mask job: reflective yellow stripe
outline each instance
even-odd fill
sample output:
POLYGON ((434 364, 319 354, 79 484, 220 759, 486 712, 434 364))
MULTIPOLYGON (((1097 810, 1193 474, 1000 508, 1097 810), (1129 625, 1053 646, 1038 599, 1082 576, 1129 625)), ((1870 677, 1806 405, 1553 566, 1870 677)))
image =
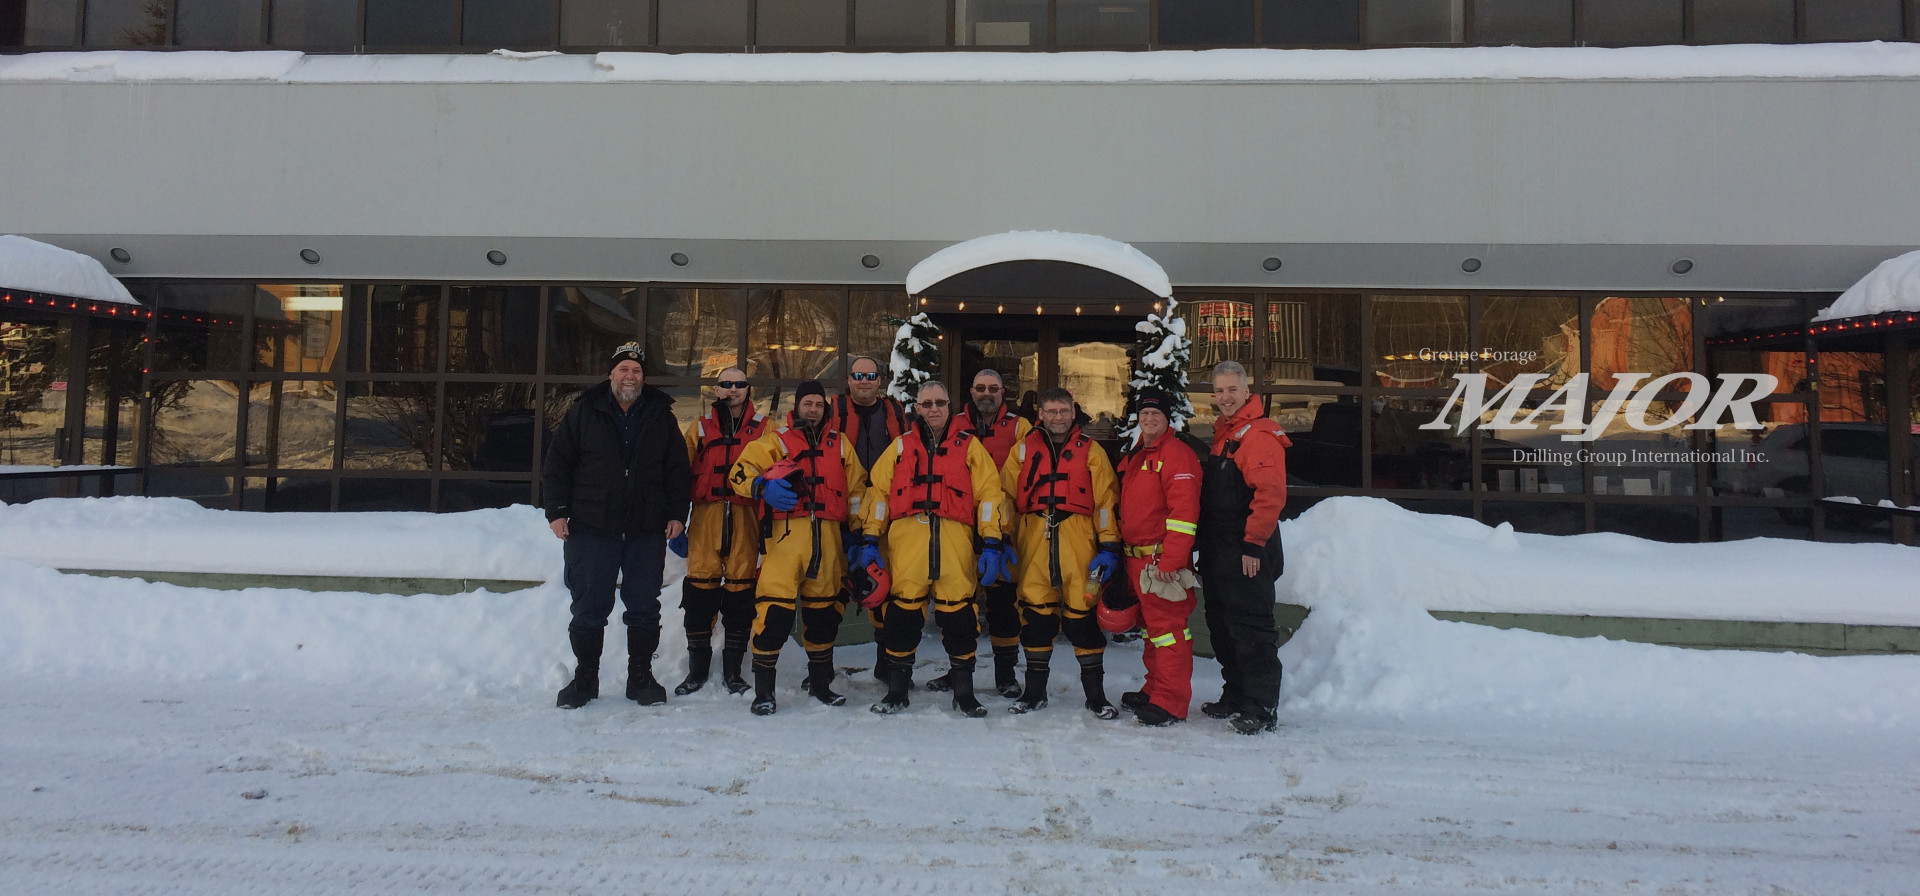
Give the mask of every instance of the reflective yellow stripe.
POLYGON ((1166 522, 1166 531, 1182 534, 1191 535, 1197 535, 1197 527, 1195 523, 1181 520, 1177 520, 1169 518, 1166 522))
POLYGON ((1192 638, 1190 627, 1182 631, 1183 640, 1188 640, 1189 642, 1192 638))
POLYGON ((1165 635, 1150 638, 1150 642, 1153 646, 1160 647, 1171 647, 1175 642, 1175 635, 1170 633, 1165 635))

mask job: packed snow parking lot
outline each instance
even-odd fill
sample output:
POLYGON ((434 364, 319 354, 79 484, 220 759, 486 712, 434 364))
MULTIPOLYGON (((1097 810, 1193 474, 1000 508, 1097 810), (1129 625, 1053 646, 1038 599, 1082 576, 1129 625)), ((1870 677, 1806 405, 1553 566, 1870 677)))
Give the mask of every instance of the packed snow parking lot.
MULTIPOLYGON (((1279 734, 1244 738, 1203 717, 1164 730, 1093 718, 1059 682, 1052 707, 1032 715, 962 719, 925 691, 898 717, 865 712, 881 688, 862 670, 839 679, 850 706, 824 708, 798 695, 801 656, 783 656, 781 713, 760 719, 716 687, 648 709, 618 698, 622 658, 608 656, 601 699, 572 713, 551 706, 568 669, 557 545, 531 508, 461 514, 222 515, 173 500, 111 499, 0 506, 0 892, 23 894, 361 892, 635 893, 1276 892, 1920 893, 1920 659, 1692 651, 1435 622, 1421 607, 1432 602, 1600 613, 1622 601, 1661 602, 1706 619, 1744 605, 1761 617, 1913 625, 1920 554, 1907 547, 1769 542, 1667 546, 1614 536, 1534 537, 1360 499, 1326 502, 1285 527, 1290 563, 1281 596, 1315 611, 1283 652, 1287 673, 1279 734), (60 573, 59 568, 468 576, 547 581, 527 591, 446 596, 208 590, 60 573), (1578 538, 1591 566, 1572 566, 1564 546, 1578 538)), ((1108 657, 1113 692, 1139 684, 1138 646, 1117 645, 1108 657)), ((655 668, 672 677, 685 665, 672 625, 655 668)), ((1219 685, 1217 666, 1201 661, 1194 691, 1209 700, 1219 685)), ((843 670, 866 666, 871 647, 841 648, 843 670)), ((943 668, 929 642, 918 679, 943 668)))

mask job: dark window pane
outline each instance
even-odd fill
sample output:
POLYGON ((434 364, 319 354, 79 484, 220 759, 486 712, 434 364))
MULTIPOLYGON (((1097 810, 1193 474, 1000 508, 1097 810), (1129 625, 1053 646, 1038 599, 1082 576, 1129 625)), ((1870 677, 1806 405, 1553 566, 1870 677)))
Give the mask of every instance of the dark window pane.
POLYGON ((458 0, 365 0, 366 14, 366 44, 370 46, 413 47, 450 47, 457 44, 458 0))
POLYGON ((1454 384, 1453 375, 1471 372, 1470 362, 1462 356, 1472 349, 1468 329, 1468 304, 1465 296, 1374 295, 1371 306, 1377 385, 1396 388, 1449 388, 1454 384))
POLYGON ((1190 382, 1197 385, 1210 382, 1210 369, 1221 361, 1232 360, 1252 368, 1253 301, 1251 295, 1213 294, 1183 294, 1176 296, 1179 302, 1177 311, 1184 320, 1191 343, 1188 374, 1190 382))
POLYGON ((1195 45, 1250 44, 1255 42, 1253 0, 1162 0, 1159 9, 1159 42, 1163 45, 1195 45))
POLYGON ((1470 433, 1456 429, 1427 430, 1420 427, 1447 412, 1447 399, 1388 396, 1376 400, 1377 409, 1372 416, 1373 452, 1373 484, 1376 489, 1410 489, 1460 491, 1471 479, 1470 433))
POLYGON ((215 284, 170 284, 161 285, 156 314, 158 322, 157 340, 154 346, 154 369, 158 372, 238 371, 246 368, 246 353, 241 340, 245 315, 254 302, 255 287, 251 285, 215 284))
POLYGON ((210 509, 229 509, 232 505, 232 498, 235 482, 234 477, 222 476, 210 476, 194 470, 168 469, 157 469, 150 472, 147 482, 146 495, 152 497, 184 497, 210 509))
POLYGON ((357 3, 338 0, 274 0, 271 18, 272 45, 287 47, 342 48, 360 45, 357 3))
POLYGON ((164 46, 166 42, 171 4, 162 0, 91 0, 87 5, 85 28, 85 45, 95 47, 164 46))
POLYGON ((963 46, 1042 46, 1046 44, 1047 0, 972 0, 956 5, 955 44, 963 46))
POLYGON ((76 25, 79 0, 12 0, 0 4, 0 46, 73 46, 77 44, 76 25))
POLYGON ((479 470, 505 472, 531 472, 536 414, 534 408, 535 387, 529 383, 460 383, 447 383, 442 422, 442 468, 448 470, 479 470))
POLYGON ((1634 503, 1597 503, 1594 509, 1596 531, 1619 533, 1656 541, 1672 543, 1690 543, 1699 541, 1698 514, 1695 507, 1634 503))
POLYGON ((757 44, 764 46, 842 46, 847 42, 846 28, 847 6, 844 0, 759 0, 756 20, 757 44))
POLYGON ((455 373, 533 374, 535 370, 538 330, 539 287, 521 286, 517 287, 458 287, 450 291, 447 371, 455 373))
POLYGON ((1463 39, 1462 3, 1458 0, 1368 0, 1367 37, 1369 43, 1380 44, 1455 43, 1463 39))
POLYGON ((164 394, 155 394, 152 404, 152 434, 149 449, 150 462, 157 465, 230 465, 234 463, 238 420, 239 398, 233 382, 213 380, 193 380, 165 384, 164 394))
POLYGON ((177 0, 176 11, 177 17, 173 39, 176 46, 197 47, 259 46, 262 41, 262 5, 260 0, 177 0))
POLYGON ((750 348, 746 371, 750 377, 766 379, 829 379, 834 371, 839 341, 838 322, 840 295, 838 290, 800 290, 754 290, 750 293, 748 343, 750 348))
POLYGON ((1593 44, 1649 45, 1679 43, 1683 40, 1683 23, 1682 0, 1583 0, 1577 40, 1593 44))
POLYGON ((1573 40, 1573 5, 1571 0, 1474 0, 1475 42, 1486 45, 1529 44, 1565 44, 1573 40))
POLYGON ((530 482, 456 479, 443 479, 440 483, 437 510, 441 512, 459 512, 487 508, 501 508, 519 504, 532 504, 532 486, 530 482))
POLYGON ((894 336, 900 324, 911 312, 911 298, 901 291, 866 291, 856 290, 849 293, 849 329, 847 344, 850 356, 864 356, 875 359, 885 372, 894 336))
POLYGON ((739 363, 739 328, 745 298, 741 289, 650 289, 648 300, 647 369, 650 374, 680 376, 710 377, 726 367, 739 363))
POLYGON ((1803 40, 1811 42, 1885 40, 1901 40, 1903 29, 1901 0, 1803 0, 1806 20, 1803 40))
POLYGON ((429 373, 439 370, 439 311, 442 289, 433 285, 383 285, 360 290, 353 301, 354 310, 350 333, 349 368, 350 372, 429 373))
POLYGON ((1325 46, 1348 46, 1361 44, 1360 15, 1360 0, 1263 0, 1262 21, 1262 43, 1278 45, 1325 46))
POLYGON ((1698 43, 1748 43, 1789 42, 1793 41, 1794 23, 1793 0, 1694 0, 1694 41, 1698 43))
POLYGON ((346 394, 343 468, 351 469, 425 470, 432 455, 433 426, 436 414, 436 385, 432 382, 348 382, 345 387, 346 394))
POLYGON ((326 512, 331 510, 332 485, 330 480, 322 478, 267 477, 246 479, 242 510, 261 512, 326 512))
POLYGON ((671 47, 743 47, 751 42, 749 27, 749 8, 747 0, 660 0, 659 17, 660 45, 671 47))
POLYGON ((340 482, 340 511, 423 512, 430 510, 430 482, 425 479, 345 479, 340 482))
POLYGON ((552 0, 464 0, 462 45, 475 48, 547 47, 552 41, 552 0))
POLYGON ((1693 344, 1691 302, 1686 298, 1610 297, 1597 303, 1590 325, 1592 387, 1603 390, 1613 390, 1620 376, 1635 373, 1649 374, 1642 384, 1671 373, 1683 373, 1693 369, 1693 344))
POLYGON ((651 0, 560 0, 562 7, 561 40, 563 45, 587 47, 643 46, 651 42, 651 0))
POLYGON ((607 372, 607 360, 619 345, 639 339, 640 329, 637 313, 639 290, 602 287, 558 287, 550 290, 549 302, 547 363, 549 374, 603 374, 607 372))
POLYGON ((55 446, 57 431, 65 426, 68 373, 72 324, 68 320, 48 323, 0 321, 0 393, 0 465, 47 466, 61 461, 55 446))
POLYGON ((338 398, 337 386, 331 381, 274 381, 254 385, 248 411, 246 463, 251 466, 321 470, 333 468, 335 421, 338 398))
POLYGON ((1149 3, 1145 0, 1057 0, 1056 23, 1057 44, 1063 46, 1144 46, 1149 40, 1149 3))
POLYGON ((942 46, 947 44, 946 0, 855 0, 855 44, 861 46, 897 46, 901 47, 942 46))
POLYGON ((1511 524, 1515 531, 1551 535, 1573 535, 1585 532, 1584 509, 1580 504, 1537 502, 1499 502, 1489 501, 1483 505, 1482 522, 1489 526, 1497 526, 1503 523, 1511 524))
POLYGON ((1280 422, 1293 444, 1286 452, 1289 484, 1334 487, 1358 487, 1361 483, 1361 430, 1363 418, 1361 400, 1354 396, 1316 395, 1277 392, 1269 397, 1269 415, 1280 422))
POLYGON ((343 330, 344 287, 337 284, 271 284, 262 286, 256 302, 254 340, 254 370, 299 373, 325 373, 333 371, 342 348, 343 330))
POLYGON ((1811 538, 1810 520, 1811 512, 1803 507, 1730 506, 1709 508, 1715 532, 1710 533, 1713 539, 1723 541, 1762 537, 1807 540, 1811 538))

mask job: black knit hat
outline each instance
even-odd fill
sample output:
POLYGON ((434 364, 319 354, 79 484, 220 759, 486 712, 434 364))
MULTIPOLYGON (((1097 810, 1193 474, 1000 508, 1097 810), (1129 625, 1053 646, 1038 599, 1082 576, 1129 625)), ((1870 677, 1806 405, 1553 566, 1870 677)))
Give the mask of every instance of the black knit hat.
POLYGON ((608 362, 609 371, 624 361, 630 360, 643 366, 645 362, 645 355, 643 346, 637 342, 629 342, 619 346, 613 353, 608 362))
POLYGON ((801 383, 796 389, 794 400, 796 407, 802 398, 812 395, 818 395, 825 399, 825 391, 821 383, 816 380, 809 380, 801 383))
POLYGON ((1166 391, 1152 387, 1145 387, 1136 392, 1136 411, 1146 410, 1150 408, 1158 410, 1171 419, 1174 412, 1174 403, 1171 396, 1166 391))

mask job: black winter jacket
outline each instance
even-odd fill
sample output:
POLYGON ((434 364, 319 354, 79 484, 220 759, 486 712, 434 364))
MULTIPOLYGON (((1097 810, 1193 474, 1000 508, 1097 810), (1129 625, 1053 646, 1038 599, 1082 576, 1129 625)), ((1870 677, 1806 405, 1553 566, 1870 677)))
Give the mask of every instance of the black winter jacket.
POLYGON ((689 509, 692 477, 683 439, 671 410, 672 398, 654 387, 644 387, 640 397, 639 434, 632 451, 628 452, 621 434, 610 384, 604 381, 585 391, 552 433, 542 472, 544 510, 548 521, 568 517, 570 530, 620 536, 663 535, 667 520, 685 520, 689 509))

